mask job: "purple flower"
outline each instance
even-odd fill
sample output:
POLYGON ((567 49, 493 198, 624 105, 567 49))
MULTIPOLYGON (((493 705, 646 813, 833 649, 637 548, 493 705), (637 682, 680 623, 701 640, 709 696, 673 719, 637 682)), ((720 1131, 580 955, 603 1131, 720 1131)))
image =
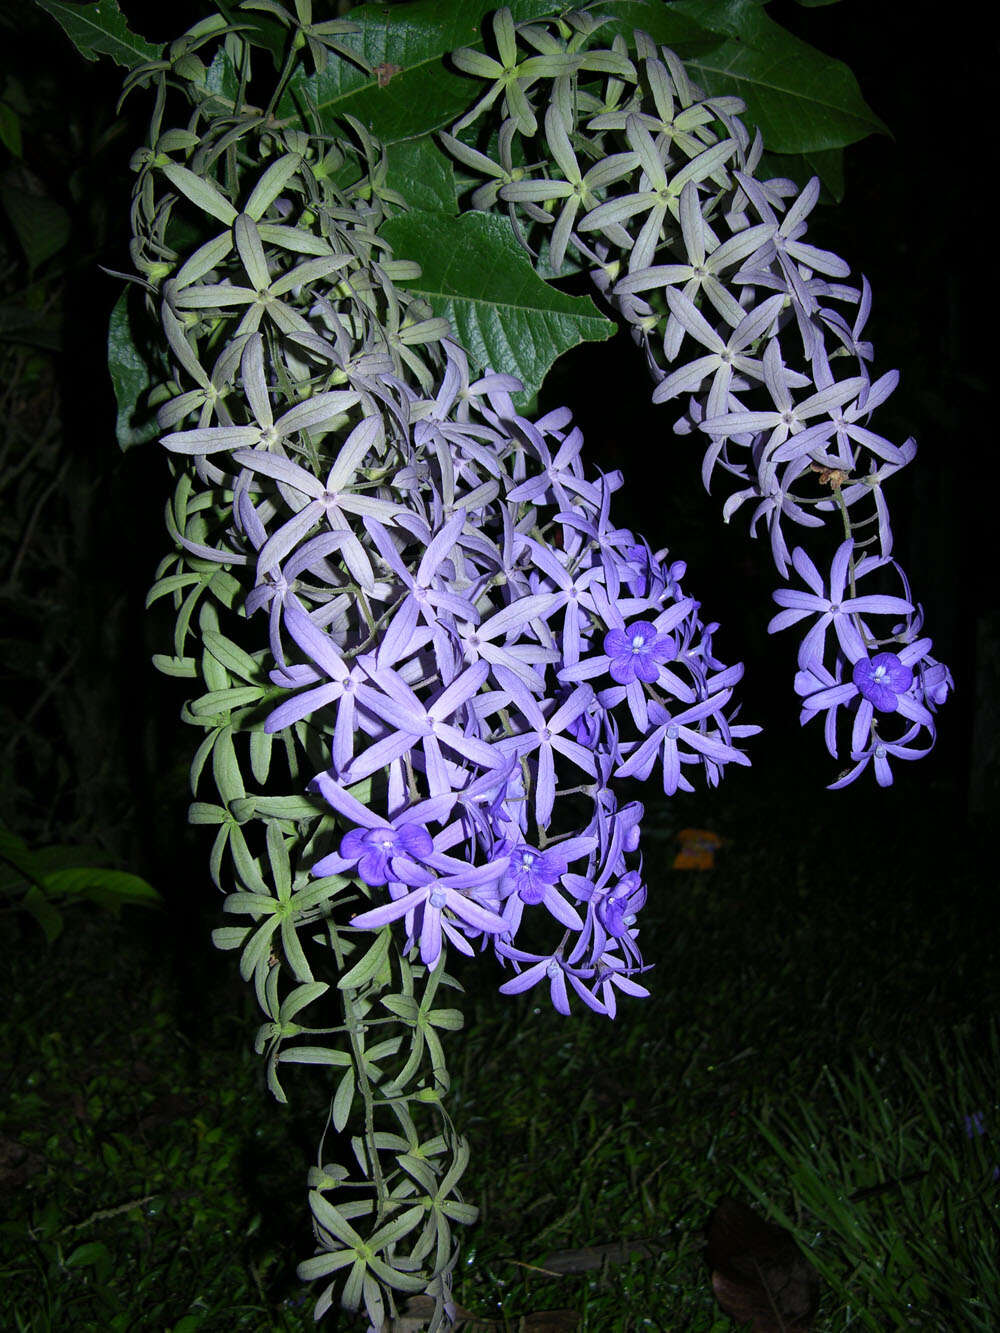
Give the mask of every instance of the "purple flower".
POLYGON ((542 901, 547 890, 557 883, 566 869, 566 860, 553 851, 543 852, 524 844, 515 848, 510 855, 507 871, 501 884, 501 894, 517 893, 525 903, 534 905, 542 901))
POLYGON ((437 796, 454 791, 451 767, 441 751, 446 748, 485 768, 496 766, 500 757, 492 748, 473 737, 455 723, 456 715, 482 684, 488 673, 487 663, 480 662, 466 670, 430 701, 422 700, 395 671, 377 671, 372 678, 375 688, 360 686, 357 694, 365 706, 391 728, 390 734, 353 759, 343 777, 349 783, 357 782, 411 752, 419 744, 422 750, 430 795, 437 796))
POLYGON ((601 900, 598 911, 602 924, 609 935, 617 939, 625 935, 635 923, 637 914, 645 904, 647 891, 637 872, 631 871, 621 877, 614 889, 601 900))
MULTIPOLYGON (((867 748, 873 736, 873 723, 876 701, 870 696, 876 687, 884 687, 887 692, 879 697, 892 707, 879 708, 884 712, 894 711, 934 733, 933 717, 927 707, 913 694, 912 687, 900 693, 891 686, 889 672, 893 664, 887 662, 880 673, 877 664, 881 656, 893 658, 904 669, 912 668, 925 658, 931 645, 931 639, 923 638, 901 647, 898 654, 878 654, 870 661, 865 654, 852 664, 852 680, 837 684, 824 668, 800 672, 796 679, 796 690, 804 696, 802 716, 803 723, 820 711, 831 713, 848 704, 856 704, 851 740, 851 754, 863 766, 871 756, 884 760, 885 754, 877 756, 867 748), (865 686, 866 694, 858 680, 865 686)), ((911 731, 898 744, 907 747, 915 732, 911 731)), ((900 757, 915 757, 916 752, 907 749, 900 757)), ((828 719, 828 746, 832 735, 832 724, 828 719)), ((897 673, 895 679, 900 685, 906 676, 897 673)), ((845 785, 843 778, 835 786, 845 785)), ((887 763, 882 772, 889 772, 887 763)))
POLYGON ((567 964, 560 954, 550 955, 531 954, 502 944, 497 952, 516 962, 528 962, 532 965, 498 988, 501 993, 507 995, 524 992, 544 979, 549 983, 551 1000, 554 1008, 561 1014, 568 1016, 570 1011, 566 982, 567 978, 578 996, 594 1011, 603 1014, 607 1012, 604 1006, 589 990, 585 984, 586 973, 567 964))
POLYGON ((634 969, 609 952, 604 952, 598 963, 599 971, 592 990, 593 999, 597 1000, 596 992, 600 990, 603 1010, 611 1020, 616 1017, 616 987, 625 994, 634 997, 649 997, 649 990, 633 980, 629 974, 634 969))
POLYGON ((913 669, 904 664, 896 654, 891 652, 880 652, 870 659, 863 657, 854 663, 852 679, 863 697, 880 711, 891 712, 896 711, 899 705, 899 696, 909 690, 913 682, 913 669))
POLYGON ((568 930, 581 931, 583 922, 577 912, 562 896, 557 887, 570 862, 586 854, 597 841, 591 837, 575 837, 542 852, 526 844, 517 844, 507 849, 507 868, 500 885, 501 896, 506 898, 502 915, 512 938, 520 925, 524 906, 541 905, 568 930))
MULTIPOLYGON (((448 140, 465 165, 490 177, 477 198, 504 199, 536 256, 546 230, 550 262, 558 268, 563 255, 590 268, 593 281, 629 324, 656 381, 653 402, 690 399, 674 430, 704 438, 703 481, 725 472, 735 479, 735 493, 724 500, 723 519, 751 500, 751 534, 766 524, 774 560, 784 578, 791 562, 807 589, 780 589, 770 631, 806 621, 794 688, 803 696, 802 721, 824 712, 827 746, 836 755, 838 718, 849 717, 853 774, 872 762, 878 782, 890 781, 889 757, 914 758, 912 723, 934 735, 932 715, 952 686, 946 669, 928 657, 918 609, 905 586, 897 597, 857 590, 859 577, 888 563, 893 537, 881 484, 913 457, 913 441, 897 446, 871 428, 869 419, 897 387, 895 370, 873 378, 871 344, 862 337, 872 304, 867 280, 849 284, 850 264, 809 242, 806 224, 821 194, 818 177, 801 189, 787 179, 760 180, 762 143, 739 119, 733 99, 705 97, 690 82, 678 56, 643 39, 636 48, 642 72, 630 95, 604 110, 571 107, 555 86, 545 120, 549 157, 527 181, 495 185, 498 167, 448 140), (820 528, 829 518, 848 535, 833 557, 828 582, 804 550, 789 551, 787 523, 820 528), (878 728, 893 713, 903 716, 905 736, 885 739, 878 728), (558 220, 542 207, 554 194, 567 203, 558 220), (613 174, 585 164, 613 160, 613 174), (872 619, 893 616, 888 633, 872 619)), ((508 498, 540 509, 543 498, 562 506, 549 524, 520 507, 503 521, 517 531, 516 550, 537 545, 530 587, 558 589, 560 615, 545 618, 537 643, 553 642, 563 651, 555 675, 569 685, 610 673, 611 681, 570 727, 621 775, 644 776, 661 755, 666 790, 687 789, 682 766, 700 762, 711 785, 733 753, 710 753, 753 730, 705 713, 667 714, 662 695, 698 709, 709 694, 711 639, 694 612, 670 634, 662 618, 668 583, 628 532, 613 527, 608 502, 621 477, 603 478, 599 491, 547 485, 551 456, 544 454, 543 477, 514 468, 508 498), (630 715, 640 739, 624 737, 630 715)), ((537 143, 504 146, 511 162, 536 156, 537 143)), ((495 396, 496 428, 509 428, 513 405, 495 396)), ((533 27, 515 28, 512 47, 537 45, 533 27)), ((518 420, 517 428, 529 442, 542 431, 518 420)), ((528 137, 520 117, 514 131, 528 137)))
POLYGON ((448 797, 429 800, 403 810, 390 822, 363 804, 325 772, 316 777, 311 785, 337 813, 359 826, 348 831, 341 840, 338 852, 327 855, 314 864, 311 871, 313 875, 343 874, 356 864, 361 878, 371 886, 379 886, 406 878, 406 870, 400 862, 429 862, 434 850, 433 839, 426 825, 430 822, 438 823, 447 817, 452 802, 448 797))
POLYGON ((515 673, 502 666, 496 666, 494 675, 519 712, 525 729, 496 742, 496 750, 505 755, 513 753, 522 758, 535 753, 535 813, 538 826, 546 827, 550 820, 556 795, 555 770, 555 751, 567 757, 584 773, 595 776, 594 760, 591 751, 565 733, 593 699, 593 690, 588 684, 580 685, 562 702, 545 714, 540 705, 515 673))
POLYGON ((691 762, 699 757, 721 764, 732 761, 747 766, 750 762, 743 753, 695 725, 719 712, 732 695, 731 689, 726 689, 673 716, 659 704, 652 704, 648 710, 655 729, 634 748, 628 758, 615 772, 615 777, 649 777, 657 758, 661 754, 664 791, 671 796, 677 789, 690 790, 690 785, 681 774, 681 762, 691 762), (682 755, 680 746, 687 746, 688 752, 682 755))
POLYGON ((426 882, 400 897, 354 917, 351 924, 360 929, 376 929, 412 912, 419 915, 420 960, 429 968, 433 968, 440 954, 443 934, 463 952, 470 952, 469 945, 445 914, 449 913, 477 931, 490 934, 502 934, 508 929, 504 919, 474 900, 465 890, 481 889, 495 883, 503 868, 503 862, 479 867, 468 867, 466 872, 443 878, 436 878, 426 871, 426 882))
POLYGON ((389 826, 376 829, 352 829, 341 839, 339 851, 344 861, 357 861, 359 876, 370 886, 384 886, 392 876, 391 867, 393 859, 402 857, 414 861, 419 861, 433 850, 433 841, 427 829, 421 826, 405 825, 398 829, 389 826))
MULTIPOLYGON (((774 601, 787 609, 774 616, 768 626, 768 633, 777 632, 816 612, 820 617, 807 633, 799 649, 798 664, 801 669, 810 669, 823 661, 827 629, 832 624, 844 653, 852 659, 866 652, 860 631, 867 632, 867 626, 859 619, 860 613, 896 614, 906 616, 913 613, 914 607, 903 598, 879 595, 844 596, 855 544, 848 538, 839 547, 832 561, 828 596, 816 565, 801 548, 796 548, 792 556, 792 565, 813 591, 803 592, 792 589, 779 589, 773 593, 774 601)), ((865 557, 854 572, 857 579, 885 562, 865 557)))
MULTIPOLYGON (((921 749, 913 748, 910 743, 917 737, 921 729, 919 724, 914 724, 899 740, 891 741, 877 738, 864 750, 854 750, 851 757, 855 762, 853 767, 845 772, 837 781, 829 785, 829 790, 839 790, 857 779, 869 763, 873 761, 877 784, 883 788, 892 785, 893 777, 889 761, 890 756, 905 760, 914 760, 925 756, 930 752, 931 744, 921 749)), ((934 733, 931 729, 932 744, 934 733)))
POLYGON ((639 621, 623 630, 613 629, 606 634, 603 643, 603 649, 610 662, 609 671, 613 679, 620 684, 626 684, 636 679, 649 683, 655 682, 659 674, 660 664, 672 658, 677 648, 669 634, 660 634, 650 622, 639 621))

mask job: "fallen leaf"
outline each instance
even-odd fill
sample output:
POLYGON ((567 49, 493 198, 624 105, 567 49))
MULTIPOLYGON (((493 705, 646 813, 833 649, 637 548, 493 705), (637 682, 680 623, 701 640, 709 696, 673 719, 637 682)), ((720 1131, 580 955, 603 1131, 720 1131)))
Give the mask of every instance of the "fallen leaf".
MULTIPOLYGON (((435 1301, 433 1297, 421 1293, 410 1297, 405 1301, 399 1315, 393 1319, 387 1320, 382 1333, 419 1333, 426 1328, 435 1311, 435 1301)), ((465 1330, 465 1333, 482 1333, 500 1327, 494 1320, 481 1320, 456 1302, 453 1328, 465 1330)))
POLYGON ((721 1309, 739 1324, 751 1324, 752 1333, 808 1333, 819 1304, 820 1282, 815 1268, 803 1257, 788 1230, 766 1221, 741 1201, 727 1195, 720 1198, 708 1225, 706 1257, 711 1273, 712 1287, 721 1309))
POLYGON ((629 1240, 555 1252, 543 1258, 538 1266, 543 1271, 556 1275, 579 1273, 599 1269, 606 1264, 621 1264, 636 1256, 643 1258, 653 1258, 662 1252, 662 1248, 644 1240, 629 1240))
POLYGON ((693 869, 698 870, 706 870, 714 868, 714 856, 717 849, 722 843, 722 838, 709 829, 681 829, 677 834, 679 849, 673 861, 673 868, 681 870, 693 869))

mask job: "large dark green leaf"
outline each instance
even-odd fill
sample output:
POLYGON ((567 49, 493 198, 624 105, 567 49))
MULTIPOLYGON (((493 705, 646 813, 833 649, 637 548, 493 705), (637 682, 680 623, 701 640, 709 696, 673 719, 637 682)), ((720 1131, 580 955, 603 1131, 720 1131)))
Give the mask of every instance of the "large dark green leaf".
POLYGON ((737 94, 747 103, 747 118, 760 128, 766 147, 773 152, 791 154, 814 153, 842 147, 874 133, 889 130, 865 102, 853 74, 846 65, 819 52, 774 23, 755 0, 677 0, 672 7, 725 36, 724 40, 710 51, 685 60, 692 76, 710 94, 737 94))
POLYGON ((21 302, 0 304, 0 340, 51 350, 59 350, 62 342, 62 313, 45 313, 29 309, 21 302))
POLYGON ((103 55, 109 56, 120 65, 131 69, 159 57, 163 47, 153 45, 131 31, 115 0, 98 0, 90 4, 69 4, 59 0, 34 0, 37 4, 57 20, 82 56, 89 61, 94 61, 103 55))
POLYGON ((827 193, 821 197, 823 202, 833 201, 838 203, 843 199, 845 191, 844 149, 835 149, 799 155, 782 155, 764 152, 757 172, 758 178, 781 177, 791 178, 802 188, 813 175, 818 176, 827 193))
POLYGON ((696 14, 687 11, 683 12, 664 0, 610 0, 596 11, 602 16, 609 16, 611 21, 601 27, 596 40, 602 45, 609 44, 611 37, 619 33, 628 38, 634 30, 640 30, 648 34, 657 44, 668 46, 685 60, 694 54, 707 51, 719 45, 719 34, 700 22, 696 14))
POLYGON ((117 439, 122 450, 155 438, 158 433, 154 414, 148 406, 148 394, 154 382, 147 359, 140 350, 131 315, 129 302, 130 292, 126 287, 114 307, 110 317, 108 343, 108 363, 118 409, 116 428, 117 439))
MULTIPOLYGON (((322 124, 347 113, 359 119, 384 144, 415 137, 450 124, 469 107, 486 85, 448 70, 441 62, 454 48, 483 46, 483 18, 497 7, 495 0, 470 0, 466 3, 445 5, 438 0, 419 0, 398 6, 365 5, 349 12, 350 21, 360 23, 362 31, 339 39, 380 73, 372 76, 340 59, 330 59, 325 70, 316 76, 295 75, 278 109, 281 116, 314 107, 322 124)), ((536 19, 553 13, 553 0, 511 0, 510 5, 515 21, 536 19)))
POLYGON ((455 174, 452 159, 445 154, 432 136, 427 135, 415 140, 401 141, 388 146, 386 154, 388 187, 403 195, 411 209, 454 215, 457 211, 455 174))
POLYGON ((474 212, 455 219, 432 213, 413 213, 388 221, 382 230, 398 258, 416 258, 423 268, 422 278, 404 284, 427 298, 437 314, 448 318, 458 340, 477 366, 515 375, 524 383, 527 398, 536 392, 553 362, 568 349, 584 341, 606 340, 615 333, 615 323, 601 315, 589 298, 567 296, 539 278, 524 250, 519 246, 506 220, 474 212))
POLYGON ((69 214, 58 202, 47 195, 37 178, 27 172, 11 169, 0 180, 0 203, 24 251, 30 273, 63 248, 70 236, 71 226, 69 214))

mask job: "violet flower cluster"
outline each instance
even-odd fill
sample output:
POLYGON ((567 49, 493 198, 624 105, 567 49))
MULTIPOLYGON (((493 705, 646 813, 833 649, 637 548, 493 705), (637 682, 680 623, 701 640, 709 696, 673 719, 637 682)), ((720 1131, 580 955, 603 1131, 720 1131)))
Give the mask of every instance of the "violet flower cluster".
POLYGON ((241 212, 173 167, 171 180, 227 226, 164 285, 163 322, 178 362, 199 386, 164 406, 165 448, 193 459, 200 477, 231 500, 231 521, 218 546, 181 539, 197 558, 244 564, 253 575, 245 611, 267 617, 272 682, 285 696, 266 718, 265 732, 289 735, 305 725, 326 737, 327 763, 310 784, 345 830, 311 873, 355 879, 370 888, 376 904, 353 918, 353 925, 374 930, 399 919, 424 964, 435 966, 445 940, 466 955, 488 946, 513 975, 500 989, 511 994, 545 981, 556 1009, 566 1014, 573 994, 594 1011, 614 1017, 619 993, 643 996, 637 917, 646 897, 638 854, 642 805, 618 802, 612 779, 658 775, 666 794, 689 789, 696 769, 715 785, 728 763, 749 763, 738 743, 757 728, 735 723, 730 700, 743 668, 721 663, 697 603, 681 586, 685 568, 614 522, 611 507, 621 474, 587 476, 581 460, 583 437, 564 408, 531 422, 514 407, 519 381, 493 373, 471 381, 465 354, 392 278, 405 270, 380 247, 373 254, 364 218, 309 206, 293 231, 285 222, 315 190, 301 153, 270 165, 241 212), (214 372, 198 363, 182 321, 243 311, 214 372), (182 417, 198 407, 199 425, 186 426, 182 417), (238 392, 211 391, 238 378, 238 392))
POLYGON ((638 850, 641 805, 618 805, 611 778, 648 775, 658 767, 666 793, 692 789, 684 768, 701 767, 714 784, 728 762, 748 762, 734 742, 754 729, 731 723, 726 710, 742 667, 726 667, 712 654, 712 632, 678 582, 684 570, 611 521, 610 502, 621 476, 586 478, 581 462, 582 436, 563 409, 533 423, 516 412, 511 395, 521 386, 509 377, 489 375, 470 384, 464 352, 445 340, 443 375, 433 398, 400 397, 394 459, 380 488, 365 483, 365 469, 386 426, 382 416, 363 416, 347 436, 323 485, 292 459, 259 449, 237 449, 231 457, 249 477, 274 479, 292 499, 293 513, 267 514, 242 491, 241 525, 258 551, 256 605, 271 593, 273 680, 296 691, 270 714, 265 729, 277 733, 309 717, 331 731, 330 764, 313 785, 348 828, 336 849, 313 865, 313 874, 355 876, 387 898, 352 922, 372 930, 399 919, 426 966, 435 965, 444 939, 465 955, 486 944, 517 974, 500 989, 513 994, 545 979, 555 1008, 568 1014, 570 991, 597 1012, 615 1016, 617 991, 642 996, 636 917, 647 891, 628 858, 638 850), (559 940, 542 953, 521 943, 519 934, 529 918, 546 921, 559 940), (323 577, 323 597, 313 602, 291 582, 305 572, 323 577), (369 779, 375 784, 364 802, 355 793, 369 779))
POLYGON ((771 632, 796 624, 804 629, 795 681, 803 723, 821 716, 828 752, 849 761, 833 787, 846 786, 870 765, 880 786, 892 783, 891 759, 911 760, 927 753, 935 738, 934 714, 954 683, 946 667, 935 660, 905 576, 892 556, 893 538, 882 485, 915 455, 913 439, 898 446, 872 429, 871 416, 897 386, 896 371, 872 378, 872 345, 863 337, 872 302, 868 281, 849 283, 850 265, 806 240, 807 220, 820 195, 818 178, 800 190, 791 180, 758 178, 763 144, 739 119, 739 98, 703 96, 675 54, 638 32, 631 46, 617 36, 606 51, 595 46, 605 20, 589 13, 518 25, 500 10, 493 33, 504 66, 472 49, 454 53, 458 67, 494 86, 442 141, 475 178, 487 178, 472 194, 473 208, 507 207, 517 232, 549 275, 584 266, 644 349, 654 379, 653 402, 683 405, 674 430, 704 441, 704 486, 721 476, 731 488, 722 508, 725 520, 749 503, 751 533, 767 531, 776 568, 792 585, 773 594, 782 610, 769 622, 771 632), (503 93, 499 162, 474 145, 472 124, 503 93), (788 525, 819 529, 830 519, 841 531, 823 557, 789 545, 788 525), (512 78, 521 67, 532 79, 512 78))

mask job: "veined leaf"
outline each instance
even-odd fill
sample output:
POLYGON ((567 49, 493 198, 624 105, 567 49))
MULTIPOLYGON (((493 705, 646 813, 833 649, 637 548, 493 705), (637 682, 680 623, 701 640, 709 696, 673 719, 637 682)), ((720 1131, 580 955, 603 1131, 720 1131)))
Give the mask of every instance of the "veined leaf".
POLYGON ((342 1132, 349 1118, 355 1091, 355 1076, 353 1067, 346 1069, 338 1084, 331 1110, 331 1121, 337 1133, 342 1132))
POLYGON ((71 231, 71 221, 68 213, 57 201, 32 189, 34 181, 23 173, 8 171, 0 185, 0 202, 23 249, 31 273, 65 246, 71 231))
MULTIPOLYGON (((340 59, 330 59, 321 74, 306 77, 301 73, 294 76, 277 110, 282 117, 313 108, 325 130, 334 118, 349 114, 359 119, 384 145, 418 136, 448 125, 474 102, 481 82, 458 75, 443 65, 443 58, 458 47, 482 47, 482 20, 497 7, 492 0, 466 0, 460 5, 442 5, 439 0, 419 0, 400 6, 372 4, 350 10, 350 22, 360 24, 361 32, 344 35, 340 40, 365 60, 374 74, 340 59)), ((515 22, 543 18, 553 13, 552 0, 509 0, 515 22)), ((554 8, 581 8, 579 2, 554 8)))
POLYGON ((45 877, 45 887, 49 894, 75 898, 85 898, 107 908, 128 903, 152 906, 162 902, 156 889, 141 877, 130 872, 98 867, 76 867, 52 872, 45 877))
POLYGON ((129 69, 133 69, 160 56, 164 47, 151 44, 131 31, 115 0, 98 0, 90 4, 70 4, 57 0, 34 0, 38 5, 55 18, 82 56, 89 61, 96 61, 100 55, 110 56, 115 62, 129 69))
POLYGON ((457 212, 456 187, 452 159, 445 154, 431 135, 425 135, 418 139, 397 143, 389 146, 386 152, 387 186, 403 195, 412 209, 446 214, 452 216, 457 212))
POLYGON ((252 657, 231 640, 216 631, 204 631, 203 638, 205 645, 212 656, 232 673, 242 677, 246 681, 253 682, 260 678, 262 674, 260 666, 252 657))
POLYGON ((108 338, 108 363, 117 405, 116 433, 119 445, 123 451, 134 445, 144 443, 156 437, 159 432, 154 413, 143 405, 154 382, 148 362, 139 350, 129 310, 129 289, 125 288, 119 297, 111 313, 108 338))
POLYGON ((280 1062, 291 1063, 326 1065, 340 1067, 351 1064, 351 1058, 347 1052, 330 1048, 314 1046, 307 1047, 283 1047, 277 1057, 280 1062))
POLYGON ((449 319, 456 337, 478 367, 518 376, 526 391, 515 399, 523 402, 535 394, 555 359, 580 342, 605 340, 615 333, 615 324, 599 312, 589 297, 567 296, 540 279, 505 219, 475 213, 452 219, 439 214, 413 213, 387 221, 381 232, 392 245, 396 258, 416 258, 421 263, 422 277, 401 284, 425 297, 438 315, 449 319))
POLYGON ((602 45, 609 44, 613 35, 621 34, 628 38, 635 29, 645 32, 658 44, 668 46, 685 60, 695 54, 709 50, 719 44, 719 35, 700 22, 696 14, 690 11, 685 12, 673 4, 664 4, 662 0, 611 0, 601 4, 596 13, 611 20, 599 29, 598 40, 602 45))
POLYGON ((381 972, 387 956, 392 935, 390 929, 384 928, 379 932, 371 946, 357 963, 337 981, 338 989, 350 989, 359 987, 381 972))
POLYGON ((864 101, 854 75, 847 66, 828 57, 777 25, 754 0, 675 0, 674 9, 719 32, 726 39, 709 51, 685 60, 692 78, 711 95, 739 95, 747 104, 747 119, 760 128, 766 148, 775 153, 811 153, 843 147, 876 132, 890 133, 885 125, 864 101))

